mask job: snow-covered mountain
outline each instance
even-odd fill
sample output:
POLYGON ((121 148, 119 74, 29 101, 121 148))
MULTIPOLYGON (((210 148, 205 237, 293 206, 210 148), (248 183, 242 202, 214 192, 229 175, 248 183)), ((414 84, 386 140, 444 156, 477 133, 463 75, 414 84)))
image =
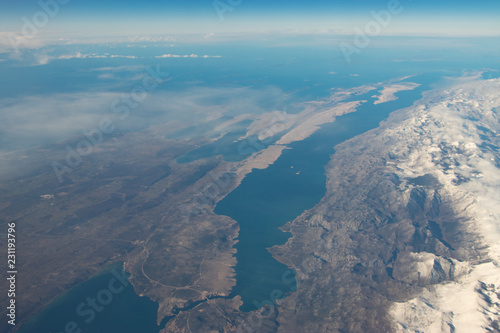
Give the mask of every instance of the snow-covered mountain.
MULTIPOLYGON (((406 139, 394 148, 398 160, 392 167, 403 182, 401 186, 407 186, 409 180, 431 175, 453 201, 456 214, 462 217, 461 226, 476 234, 485 247, 483 256, 459 262, 460 269, 451 280, 424 289, 421 295, 406 302, 394 303, 392 311, 400 332, 475 332, 498 331, 500 315, 500 145, 500 80, 474 80, 446 90, 431 93, 419 104, 406 111, 406 115, 410 117, 387 131, 389 136, 406 139)), ((429 256, 414 258, 414 271, 422 278, 429 278, 436 266, 436 259, 429 256)))

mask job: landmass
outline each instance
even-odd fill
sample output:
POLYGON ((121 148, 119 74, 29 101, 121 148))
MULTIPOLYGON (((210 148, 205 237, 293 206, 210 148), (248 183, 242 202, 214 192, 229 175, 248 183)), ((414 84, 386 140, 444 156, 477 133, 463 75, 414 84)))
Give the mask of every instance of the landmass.
POLYGON ((19 283, 24 291, 18 297, 20 324, 76 284, 89 278, 111 263, 123 262, 137 293, 158 302, 158 323, 169 317, 163 332, 233 332, 238 331, 279 332, 328 332, 435 331, 444 327, 451 332, 471 332, 483 329, 498 330, 498 304, 500 239, 497 227, 499 147, 498 134, 499 80, 479 80, 475 78, 453 87, 429 92, 410 108, 396 111, 378 128, 338 145, 327 167, 327 192, 319 203, 282 227, 293 235, 286 244, 270 249, 276 259, 296 270, 297 291, 278 301, 275 311, 264 308, 248 313, 239 311, 240 297, 230 294, 235 282, 235 245, 239 230, 236 221, 213 213, 215 204, 236 188, 243 178, 255 168, 262 169, 273 163, 290 143, 306 138, 321 126, 348 112, 355 112, 362 101, 344 101, 383 86, 379 101, 387 101, 403 87, 414 89, 417 85, 390 82, 333 92, 329 98, 304 104, 302 112, 292 116, 276 111, 260 116, 243 116, 218 127, 221 134, 240 120, 252 120, 242 141, 257 135, 259 140, 276 140, 268 146, 259 145, 251 156, 239 162, 227 162, 221 155, 184 164, 175 161, 185 153, 214 140, 212 133, 189 140, 168 139, 169 134, 179 130, 178 126, 155 126, 140 132, 115 134, 105 141, 60 183, 49 164, 65 159, 65 146, 78 140, 73 138, 27 152, 5 155, 4 165, 18 169, 17 177, 1 183, 0 209, 3 222, 17 221, 19 235, 17 247, 23 260, 19 264, 19 283))
POLYGON ((398 83, 389 85, 384 87, 381 92, 377 97, 377 95, 371 96, 378 99, 373 103, 375 104, 379 104, 398 99, 396 98, 395 93, 402 91, 408 90, 412 90, 421 85, 416 83, 410 82, 405 82, 401 83, 398 83))
POLYGON ((293 236, 286 245, 272 249, 279 260, 297 269, 298 290, 281 302, 278 331, 327 332, 347 331, 352 332, 481 332, 498 330, 498 294, 500 271, 498 267, 497 190, 499 160, 498 123, 497 119, 500 102, 497 91, 500 86, 499 80, 478 80, 444 90, 429 92, 413 107, 395 112, 378 128, 339 145, 327 168, 327 193, 318 205, 287 225, 284 230, 292 232, 293 236))

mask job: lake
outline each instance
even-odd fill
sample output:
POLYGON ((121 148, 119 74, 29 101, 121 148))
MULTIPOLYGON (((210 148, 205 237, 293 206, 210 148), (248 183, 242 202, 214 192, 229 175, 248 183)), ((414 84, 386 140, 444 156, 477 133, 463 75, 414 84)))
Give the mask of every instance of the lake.
POLYGON ((362 104, 357 111, 336 118, 335 122, 323 125, 319 130, 307 139, 290 144, 277 161, 265 170, 255 170, 244 178, 241 184, 221 201, 217 205, 215 209, 216 214, 229 216, 238 222, 240 230, 236 246, 237 252, 236 277, 237 283, 231 293, 241 296, 244 303, 239 310, 250 311, 259 308, 262 302, 285 297, 287 293, 294 291, 296 286, 292 273, 287 266, 275 260, 267 249, 275 245, 283 244, 291 235, 278 229, 287 222, 293 220, 303 212, 315 206, 325 194, 326 188, 325 167, 334 151, 334 146, 374 128, 393 111, 412 105, 439 75, 435 73, 412 78, 411 81, 423 84, 415 90, 396 93, 399 100, 373 105, 375 90, 354 99, 368 99, 367 103, 362 104))
POLYGON ((156 325, 158 304, 145 297, 139 297, 132 286, 127 280, 129 274, 124 271, 121 264, 115 264, 110 266, 91 278, 79 284, 57 298, 28 321, 20 328, 19 333, 123 333, 159 333, 160 327, 156 325))

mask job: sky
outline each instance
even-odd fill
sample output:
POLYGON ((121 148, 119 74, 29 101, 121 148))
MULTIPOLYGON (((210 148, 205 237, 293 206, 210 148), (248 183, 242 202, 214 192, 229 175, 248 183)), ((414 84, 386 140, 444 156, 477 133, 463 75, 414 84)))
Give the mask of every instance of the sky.
POLYGON ((500 1, 496 0, 438 0, 358 0, 354 1, 320 0, 299 1, 295 0, 150 0, 146 2, 134 0, 28 0, 18 1, 0 0, 0 32, 21 32, 28 22, 38 24, 40 28, 39 34, 65 37, 118 36, 141 34, 182 34, 211 33, 219 34, 236 33, 301 33, 356 34, 359 30, 364 31, 367 25, 375 20, 374 13, 386 13, 390 7, 397 9, 391 14, 387 25, 380 31, 381 35, 463 36, 500 35, 500 1), (44 16, 43 11, 53 15, 44 16), (58 8, 54 10, 54 3, 58 8))

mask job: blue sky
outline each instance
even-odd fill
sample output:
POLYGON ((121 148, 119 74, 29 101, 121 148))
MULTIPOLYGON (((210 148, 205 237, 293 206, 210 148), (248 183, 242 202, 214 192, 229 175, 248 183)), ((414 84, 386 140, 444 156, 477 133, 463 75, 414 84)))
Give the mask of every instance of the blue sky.
MULTIPOLYGON (((390 1, 386 0, 364 0, 348 1, 326 0, 298 1, 291 0, 148 0, 147 2, 130 0, 63 0, 68 3, 60 6, 59 11, 43 28, 45 34, 86 36, 152 34, 211 33, 232 33, 245 32, 256 33, 283 32, 355 34, 355 27, 362 28, 373 19, 370 11, 386 10, 390 1), (219 14, 214 5, 215 1, 219 6, 219 14)), ((500 35, 500 0, 480 0, 476 1, 464 0, 400 0, 402 12, 392 16, 390 23, 380 34, 389 35, 500 35)), ((0 0, 0 31, 21 31, 24 17, 32 22, 33 16, 42 9, 37 0, 10 1, 0 0)), ((46 4, 58 0, 41 0, 46 4)))

